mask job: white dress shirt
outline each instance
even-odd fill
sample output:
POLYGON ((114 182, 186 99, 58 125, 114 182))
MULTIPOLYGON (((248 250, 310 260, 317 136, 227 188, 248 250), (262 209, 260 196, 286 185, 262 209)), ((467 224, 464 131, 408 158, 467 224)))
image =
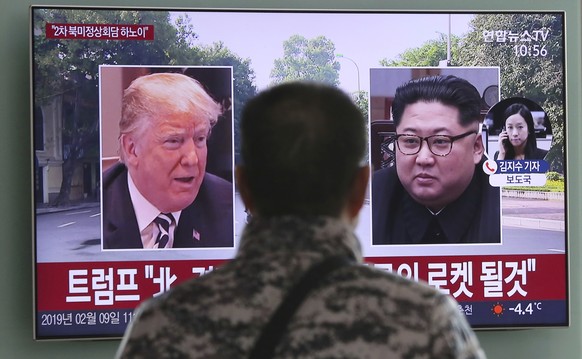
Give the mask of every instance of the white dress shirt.
MULTIPOLYGON (((128 186, 131 199, 142 240, 143 248, 150 249, 157 249, 158 247, 156 240, 159 233, 159 228, 153 221, 161 212, 141 194, 135 185, 129 173, 128 174, 128 186)), ((170 226, 169 235, 169 240, 165 248, 172 248, 174 241, 174 231, 181 215, 181 211, 171 212, 175 220, 170 226)))

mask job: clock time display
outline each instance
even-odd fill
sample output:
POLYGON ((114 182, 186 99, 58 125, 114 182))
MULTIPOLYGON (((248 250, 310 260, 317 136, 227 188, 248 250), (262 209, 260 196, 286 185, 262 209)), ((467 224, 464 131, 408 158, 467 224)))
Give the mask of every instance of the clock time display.
POLYGON ((545 45, 534 44, 534 45, 519 44, 513 46, 515 56, 522 57, 543 57, 547 56, 548 52, 545 45))

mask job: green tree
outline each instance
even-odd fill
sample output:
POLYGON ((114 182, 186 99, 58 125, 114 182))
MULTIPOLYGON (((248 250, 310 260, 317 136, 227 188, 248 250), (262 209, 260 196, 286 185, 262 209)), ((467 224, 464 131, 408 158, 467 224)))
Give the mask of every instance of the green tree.
POLYGON ((368 109, 369 107, 369 93, 366 91, 358 91, 353 94, 354 100, 354 101, 359 108, 363 115, 366 120, 368 119, 369 113, 368 109))
POLYGON ((525 97, 538 103, 546 112, 551 122, 553 135, 553 145, 547 158, 553 171, 564 173, 564 97, 563 46, 564 26, 561 15, 555 14, 521 13, 523 14, 478 14, 470 23, 471 30, 465 38, 459 52, 459 64, 465 66, 499 66, 501 70, 501 82, 500 91, 502 99, 514 97, 525 97), (506 31, 506 35, 513 34, 520 35, 515 42, 506 37, 506 42, 486 41, 484 34, 493 31, 506 31), (525 34, 536 36, 538 40, 520 41, 529 37, 525 34))
POLYGON ((243 107, 250 98, 257 94, 257 89, 255 85, 255 73, 252 69, 250 59, 244 59, 235 54, 231 51, 221 42, 217 42, 212 45, 198 49, 201 56, 200 61, 206 65, 223 66, 233 66, 234 86, 234 134, 236 147, 234 152, 239 153, 240 141, 239 142, 240 119, 243 107))
POLYGON ((206 48, 200 48, 195 46, 198 37, 187 17, 178 18, 173 25, 169 12, 157 11, 78 10, 53 9, 35 12, 34 25, 34 66, 33 70, 35 109, 40 109, 47 104, 59 102, 63 109, 62 129, 63 165, 62 181, 60 191, 53 205, 62 205, 68 203, 74 171, 80 161, 89 156, 97 157, 99 152, 98 103, 99 64, 117 65, 226 65, 233 66, 237 80, 235 84, 235 94, 243 99, 257 91, 252 84, 254 77, 249 61, 240 59, 221 44, 206 48), (45 23, 114 24, 144 24, 155 25, 155 41, 72 40, 47 39, 44 34, 45 23))
POLYGON ((98 101, 98 86, 99 64, 170 64, 181 57, 175 55, 186 42, 176 40, 178 31, 169 23, 169 12, 108 11, 53 9, 35 12, 34 25, 34 73, 35 109, 55 101, 60 102, 63 108, 62 131, 62 180, 59 194, 53 204, 60 205, 68 203, 74 171, 79 161, 91 155, 96 157, 99 152, 98 101), (43 29, 46 23, 113 24, 117 23, 144 24, 153 24, 156 32, 156 41, 72 40, 46 39, 43 29))
POLYGON ((273 69, 271 73, 271 78, 274 84, 286 81, 299 80, 311 80, 321 82, 335 86, 339 85, 339 72, 340 66, 339 62, 335 60, 335 46, 332 41, 323 36, 319 36, 313 39, 309 40, 302 36, 298 35, 293 35, 283 43, 284 54, 283 58, 275 60, 273 69))
MULTIPOLYGON (((403 53, 398 55, 396 59, 385 59, 380 60, 380 65, 385 66, 420 66, 431 67, 438 66, 440 61, 447 59, 447 43, 448 43, 446 34, 440 33, 438 39, 429 40, 420 46, 420 47, 407 49, 403 53)), ((451 37, 451 60, 448 66, 453 66, 457 65, 456 60, 459 51, 460 37, 453 35, 451 37)))

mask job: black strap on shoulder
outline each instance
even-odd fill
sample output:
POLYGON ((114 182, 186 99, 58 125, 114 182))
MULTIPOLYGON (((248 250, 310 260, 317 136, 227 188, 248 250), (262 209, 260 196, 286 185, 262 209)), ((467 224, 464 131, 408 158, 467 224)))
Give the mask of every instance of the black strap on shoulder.
POLYGON ((291 289, 287 294, 270 319, 263 329, 253 348, 250 353, 249 359, 269 359, 273 357, 277 345, 284 333, 291 318, 309 293, 312 290, 328 275, 335 270, 348 265, 355 260, 344 256, 336 256, 328 258, 321 262, 311 267, 291 289))

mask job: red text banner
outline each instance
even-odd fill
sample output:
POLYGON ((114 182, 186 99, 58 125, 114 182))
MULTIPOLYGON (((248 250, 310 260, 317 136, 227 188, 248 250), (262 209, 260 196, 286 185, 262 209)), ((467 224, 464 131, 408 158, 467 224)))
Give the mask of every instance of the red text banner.
MULTIPOLYGON (((505 300, 563 300, 567 298, 566 282, 554 278, 565 278, 566 258, 563 254, 549 255, 458 256, 436 257, 370 257, 365 260, 369 265, 413 279, 425 281, 461 302, 471 302, 505 300)), ((210 272, 225 262, 224 260, 194 260, 188 261, 85 262, 73 263, 37 263, 37 291, 43 295, 38 297, 37 310, 45 311, 99 309, 124 309, 136 307, 139 302, 158 295, 187 280, 210 272)))

